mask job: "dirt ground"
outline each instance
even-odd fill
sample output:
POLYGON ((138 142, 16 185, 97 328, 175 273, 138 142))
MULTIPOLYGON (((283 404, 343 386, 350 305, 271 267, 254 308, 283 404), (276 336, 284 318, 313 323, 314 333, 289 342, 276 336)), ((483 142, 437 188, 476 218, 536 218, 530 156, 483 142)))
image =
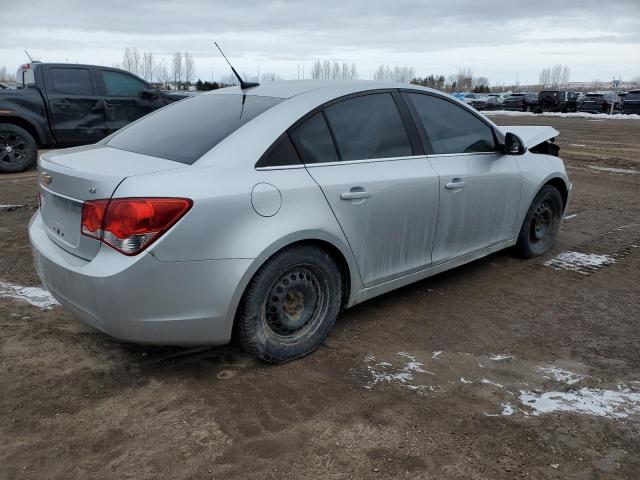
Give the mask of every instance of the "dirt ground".
MULTIPOLYGON (((640 478, 640 179, 640 168, 640 121, 541 117, 493 117, 500 124, 549 124, 561 131, 558 142, 575 190, 556 250, 542 258, 523 262, 505 251, 375 299, 345 312, 323 347, 308 357, 279 367, 261 364, 234 346, 192 349, 164 348, 124 344, 89 329, 60 307, 45 310, 10 298, 0 298, 0 479, 136 478, 253 479, 351 478, 468 479, 558 478, 597 479, 640 478), (565 251, 600 255, 590 267, 553 268, 544 263, 565 251), (626 169, 630 173, 596 170, 593 166, 626 169)), ((37 202, 34 171, 0 177, 0 203, 23 206, 0 210, 0 284, 39 286, 31 261, 26 228, 37 202)))

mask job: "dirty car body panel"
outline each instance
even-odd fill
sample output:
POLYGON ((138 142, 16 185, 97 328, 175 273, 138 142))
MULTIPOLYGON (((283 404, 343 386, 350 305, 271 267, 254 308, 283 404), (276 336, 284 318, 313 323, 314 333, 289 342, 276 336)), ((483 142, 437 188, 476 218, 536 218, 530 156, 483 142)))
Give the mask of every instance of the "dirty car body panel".
POLYGON ((295 81, 270 84, 241 91, 238 87, 222 89, 174 104, 133 123, 98 144, 43 154, 39 159, 42 207, 33 217, 29 229, 37 273, 56 298, 86 322, 117 338, 137 342, 178 345, 223 344, 229 341, 238 307, 249 282, 273 255, 290 245, 311 244, 328 250, 344 270, 345 307, 514 245, 529 205, 545 183, 555 179, 571 189, 562 161, 556 156, 536 154, 508 155, 502 147, 507 132, 516 133, 527 149, 558 136, 550 127, 501 128, 462 102, 429 89, 401 84, 358 81, 295 81), (139 199, 179 198, 189 202, 188 210, 147 247, 133 254, 84 233, 84 206, 97 201, 109 205, 139 199), (443 109, 440 123, 433 122, 423 101, 443 109), (447 145, 460 145, 459 151, 448 152, 438 135, 455 136, 447 145), (388 128, 376 131, 375 120, 384 111, 388 128), (189 149, 174 149, 178 138, 188 138, 189 149), (468 126, 455 133, 461 117, 468 126))

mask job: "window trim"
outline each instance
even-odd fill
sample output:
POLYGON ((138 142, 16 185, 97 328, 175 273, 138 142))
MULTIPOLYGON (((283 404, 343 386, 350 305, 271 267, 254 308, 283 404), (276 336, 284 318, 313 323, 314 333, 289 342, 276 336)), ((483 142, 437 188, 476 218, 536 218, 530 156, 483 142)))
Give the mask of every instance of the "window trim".
POLYGON ((288 127, 285 132, 276 139, 254 165, 255 170, 275 170, 315 166, 322 166, 370 162, 377 161, 392 161, 396 159, 406 159, 424 157, 427 153, 424 148, 418 127, 405 101, 400 94, 402 89, 392 88, 377 88, 352 93, 335 98, 316 107, 305 114, 288 127), (334 133, 324 110, 331 106, 353 98, 384 93, 391 94, 406 131, 412 151, 412 155, 405 156, 389 157, 377 159, 343 160, 335 138, 334 133), (338 158, 338 162, 326 162, 305 164, 297 151, 302 165, 258 167, 259 163, 270 154, 285 134, 289 135, 295 150, 298 151, 291 137, 290 133, 318 113, 321 113, 329 130, 338 158))
POLYGON ((112 72, 117 73, 134 78, 146 86, 146 89, 155 89, 144 80, 136 75, 126 71, 118 69, 105 67, 101 67, 97 69, 97 74, 96 76, 98 80, 102 96, 113 98, 139 98, 139 96, 123 95, 112 95, 107 92, 107 88, 103 76, 103 72, 112 72))
POLYGON ((48 90, 52 93, 56 95, 80 97, 93 97, 100 96, 100 89, 97 83, 95 73, 93 67, 82 65, 46 65, 46 82, 48 90), (52 70, 56 69, 66 70, 75 69, 88 70, 93 91, 92 93, 70 93, 59 90, 55 87, 52 70))
POLYGON ((487 154, 502 153, 499 148, 500 143, 496 129, 491 123, 472 108, 446 97, 446 96, 427 91, 422 91, 410 89, 400 89, 400 93, 404 100, 410 112, 422 139, 426 154, 430 157, 465 155, 487 154), (451 103, 472 115, 490 128, 494 141, 494 146, 495 150, 484 152, 466 152, 439 154, 435 154, 430 139, 415 107, 408 96, 408 94, 414 94, 431 96, 451 103))

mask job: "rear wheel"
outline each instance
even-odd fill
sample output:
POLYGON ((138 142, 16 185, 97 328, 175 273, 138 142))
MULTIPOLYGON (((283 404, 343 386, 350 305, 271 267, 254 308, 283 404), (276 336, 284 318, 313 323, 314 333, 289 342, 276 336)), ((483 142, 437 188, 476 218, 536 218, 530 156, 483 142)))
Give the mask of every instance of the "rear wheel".
POLYGON ((37 156, 37 145, 35 140, 32 135, 21 127, 11 124, 0 124, 0 173, 7 173, 20 172, 29 168, 35 163, 37 156))
POLYGON ((555 244, 563 211, 563 201, 560 193, 557 188, 550 185, 545 185, 537 195, 531 205, 528 211, 522 226, 516 246, 517 251, 523 258, 532 258, 547 253, 555 244))
POLYGON ((303 356, 315 350, 322 342, 333 327, 341 306, 342 289, 340 272, 332 258, 325 251, 309 246, 300 246, 285 249, 274 256, 258 271, 250 283, 242 299, 239 313, 236 319, 235 333, 242 347, 249 352, 268 362, 277 363, 289 361, 303 356))

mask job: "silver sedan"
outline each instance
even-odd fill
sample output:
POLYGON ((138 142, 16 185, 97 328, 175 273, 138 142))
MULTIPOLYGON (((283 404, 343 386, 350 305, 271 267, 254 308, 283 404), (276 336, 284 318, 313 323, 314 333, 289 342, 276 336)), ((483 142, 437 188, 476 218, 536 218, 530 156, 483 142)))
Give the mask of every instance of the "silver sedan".
POLYGON ((554 245, 571 186, 553 140, 559 133, 550 127, 499 127, 459 100, 430 89, 401 84, 360 81, 290 81, 248 88, 225 88, 173 104, 147 116, 94 145, 46 153, 39 158, 41 205, 29 227, 36 268, 44 284, 62 304, 97 329, 126 341, 174 345, 225 344, 234 334, 245 348, 268 362, 296 359, 314 350, 328 334, 342 309, 508 247, 526 258, 544 254, 554 245))

